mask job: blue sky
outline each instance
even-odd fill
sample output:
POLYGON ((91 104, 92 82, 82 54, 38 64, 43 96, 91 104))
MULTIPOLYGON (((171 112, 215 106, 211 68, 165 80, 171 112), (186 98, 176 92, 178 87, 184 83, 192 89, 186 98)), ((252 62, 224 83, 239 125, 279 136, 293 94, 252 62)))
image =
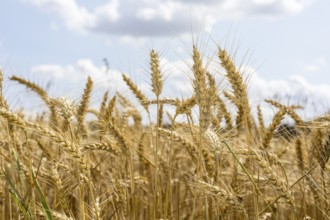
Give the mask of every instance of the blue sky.
MULTIPOLYGON (((127 72, 147 93, 148 87, 148 51, 153 47, 161 52, 164 71, 168 77, 167 91, 169 95, 189 93, 189 87, 182 86, 182 82, 189 74, 184 65, 191 52, 191 37, 194 36, 200 48, 210 54, 216 51, 216 42, 233 53, 237 50, 237 62, 253 73, 249 74, 252 104, 260 102, 264 98, 279 97, 289 104, 294 104, 308 98, 311 113, 320 109, 326 111, 330 104, 330 76, 329 72, 330 52, 330 13, 330 1, 311 0, 139 0, 24 0, 5 0, 0 2, 0 65, 6 76, 16 74, 37 82, 44 86, 51 80, 54 95, 70 95, 78 97, 87 75, 91 75, 100 88, 113 90, 123 88, 120 76, 121 71, 127 72), (107 71, 103 61, 105 57, 108 61, 111 69, 107 71)), ((12 92, 8 85, 5 92, 8 97, 21 97, 22 90, 15 88, 12 92)), ((18 106, 19 102, 12 101, 12 105, 18 106)), ((100 89, 100 95, 94 99, 100 98, 103 90, 100 89)))

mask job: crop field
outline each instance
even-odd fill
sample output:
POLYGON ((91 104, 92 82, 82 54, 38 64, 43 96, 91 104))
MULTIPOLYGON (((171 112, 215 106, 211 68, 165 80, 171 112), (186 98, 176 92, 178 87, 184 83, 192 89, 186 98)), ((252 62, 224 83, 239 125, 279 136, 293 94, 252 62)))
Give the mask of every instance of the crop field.
POLYGON ((86 84, 77 103, 65 98, 51 97, 46 90, 33 81, 13 75, 8 78, 18 86, 29 89, 31 94, 41 98, 48 110, 31 117, 23 111, 13 111, 2 94, 3 73, 0 74, 0 219, 157 219, 292 219, 330 219, 330 135, 329 126, 330 116, 322 115, 311 120, 304 120, 296 111, 304 106, 284 104, 277 100, 267 99, 263 101, 276 112, 270 123, 265 122, 260 106, 251 107, 247 90, 246 79, 228 51, 219 46, 215 58, 224 78, 218 81, 220 73, 210 71, 203 61, 203 56, 197 46, 192 46, 191 82, 193 91, 189 98, 173 97, 163 97, 164 75, 161 70, 159 53, 152 49, 149 54, 151 95, 147 95, 123 72, 122 77, 134 99, 128 98, 123 94, 106 92, 97 108, 91 106, 91 96, 95 90, 95 85, 91 77, 86 78, 86 84), (291 125, 285 124, 285 118, 295 122, 291 125), (168 108, 175 108, 174 114, 169 113, 168 108), (252 112, 258 112, 257 117, 253 116, 252 112), (228 86, 220 86, 224 81, 228 86))

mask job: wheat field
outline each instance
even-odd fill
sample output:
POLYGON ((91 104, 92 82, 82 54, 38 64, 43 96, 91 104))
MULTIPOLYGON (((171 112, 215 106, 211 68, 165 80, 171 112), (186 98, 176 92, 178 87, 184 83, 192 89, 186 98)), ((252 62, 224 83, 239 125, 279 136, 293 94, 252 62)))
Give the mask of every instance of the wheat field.
POLYGON ((91 97, 95 88, 93 79, 89 76, 78 104, 66 98, 51 97, 44 88, 33 82, 17 76, 11 76, 10 80, 39 96, 48 110, 33 117, 26 115, 24 111, 12 111, 2 93, 3 72, 0 75, 0 160, 1 166, 0 219, 191 219, 330 219, 330 182, 329 163, 330 149, 329 116, 325 115, 306 121, 295 112, 302 106, 293 105, 288 106, 278 101, 268 99, 263 102, 277 110, 270 123, 265 123, 260 106, 255 109, 250 105, 246 81, 230 55, 225 49, 218 47, 215 59, 224 74, 222 81, 228 82, 227 88, 220 87, 216 77, 219 73, 209 71, 203 60, 200 50, 194 45, 192 49, 192 64, 190 70, 194 76, 191 82, 194 91, 188 99, 163 97, 164 75, 161 70, 159 52, 150 50, 150 80, 152 96, 146 96, 124 72, 121 77, 134 96, 134 101, 120 93, 105 93, 98 108, 91 108, 91 97), (287 117, 295 122, 293 126, 288 126, 282 121, 287 117), (155 115, 156 121, 144 119, 145 115, 150 118, 155 115), (174 114, 168 113, 167 108, 175 108, 174 114), (234 112, 228 108, 228 103, 234 107, 234 112), (253 117, 252 111, 257 111, 257 117, 253 117))

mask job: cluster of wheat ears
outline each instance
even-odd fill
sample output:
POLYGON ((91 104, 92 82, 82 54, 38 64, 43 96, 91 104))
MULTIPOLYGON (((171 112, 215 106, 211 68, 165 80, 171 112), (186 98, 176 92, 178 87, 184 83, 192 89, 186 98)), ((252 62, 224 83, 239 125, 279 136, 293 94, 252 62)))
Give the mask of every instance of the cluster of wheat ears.
POLYGON ((326 219, 330 218, 329 179, 330 133, 326 115, 311 121, 303 120, 296 112, 297 106, 288 106, 274 100, 264 100, 277 111, 270 124, 265 126, 261 109, 257 107, 258 117, 252 117, 245 81, 227 51, 219 47, 216 58, 223 71, 229 86, 221 91, 214 73, 209 72, 196 45, 192 52, 193 94, 186 99, 162 97, 164 76, 161 70, 159 54, 154 50, 150 50, 150 74, 153 98, 147 97, 126 74, 122 74, 123 79, 148 116, 157 115, 155 122, 145 123, 138 107, 121 93, 110 94, 106 92, 98 109, 91 108, 90 100, 93 89, 93 81, 89 76, 80 100, 77 104, 65 98, 53 98, 39 85, 16 75, 9 79, 28 88, 41 98, 49 110, 27 119, 23 112, 13 112, 2 95, 3 73, 0 74, 0 158, 1 164, 0 219, 326 219), (279 128, 287 116, 295 122, 294 131, 279 135, 279 128), (167 107, 175 108, 175 114, 164 113, 167 107), (228 103, 235 107, 235 112, 228 110, 228 103), (89 120, 86 114, 93 114, 96 120, 89 120), (186 119, 179 122, 178 115, 186 119), (169 122, 163 123, 165 116, 169 122))

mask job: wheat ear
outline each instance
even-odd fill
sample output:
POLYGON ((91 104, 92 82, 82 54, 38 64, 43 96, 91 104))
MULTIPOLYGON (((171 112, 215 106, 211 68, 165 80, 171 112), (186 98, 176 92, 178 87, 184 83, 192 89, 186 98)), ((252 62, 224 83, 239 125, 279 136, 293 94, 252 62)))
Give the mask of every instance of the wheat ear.
POLYGON ((186 139, 182 136, 173 131, 168 130, 166 129, 158 128, 160 134, 173 139, 173 141, 178 142, 176 143, 181 144, 186 148, 190 155, 193 161, 197 164, 198 149, 196 145, 188 140, 186 139))
POLYGON ((175 115, 183 114, 187 114, 189 115, 191 114, 191 110, 196 103, 196 98, 197 97, 193 96, 190 98, 185 100, 178 104, 178 106, 177 106, 175 115))
MULTIPOLYGON (((246 127, 248 132, 251 131, 252 125, 253 125, 251 115, 251 111, 248 99, 247 90, 246 86, 241 75, 237 69, 234 63, 228 54, 226 50, 222 49, 219 46, 219 49, 218 56, 221 62, 221 66, 226 70, 226 76, 231 86, 232 86, 235 97, 235 98, 240 101, 237 103, 238 111, 237 117, 243 121, 246 123, 246 127)), ((238 127, 241 127, 240 122, 241 120, 238 120, 238 127)))
POLYGON ((110 131, 114 136, 117 141, 117 142, 121 148, 121 149, 123 153, 128 153, 129 147, 130 146, 125 136, 115 124, 110 121, 107 121, 107 124, 110 131))
POLYGON ((162 105, 166 104, 176 106, 178 105, 180 101, 178 100, 180 99, 174 98, 176 99, 170 98, 164 98, 157 100, 158 99, 154 100, 150 100, 146 103, 149 105, 158 104, 156 103, 160 104, 164 104, 162 105))
POLYGON ((109 101, 108 105, 105 110, 104 119, 104 120, 109 121, 113 121, 112 118, 116 103, 116 96, 112 96, 114 97, 109 101))
POLYGON ((214 162, 214 158, 210 155, 212 154, 209 150, 208 148, 204 147, 203 146, 201 152, 202 154, 206 170, 209 175, 213 178, 215 177, 215 166, 216 166, 214 162))
POLYGON ((267 129, 264 135, 263 134, 262 143, 263 148, 265 148, 269 147, 270 142, 273 136, 274 132, 277 127, 281 122, 283 119, 286 113, 287 113, 285 109, 283 109, 281 110, 275 114, 271 123, 267 129))
POLYGON ((77 111, 76 118, 77 116, 78 127, 77 131, 78 133, 82 132, 83 136, 86 137, 87 130, 84 124, 84 119, 88 109, 88 105, 90 101, 91 94, 93 87, 93 82, 90 76, 88 76, 87 82, 79 105, 77 111))
POLYGON ((55 182, 57 191, 57 193, 59 196, 60 203, 63 209, 67 216, 68 214, 69 216, 69 206, 67 200, 67 198, 65 194, 63 184, 62 186, 62 181, 58 172, 57 167, 55 164, 52 170, 53 178, 55 182))
POLYGON ((161 94, 163 87, 163 78, 162 74, 160 70, 160 62, 158 52, 154 51, 156 50, 151 50, 150 55, 150 61, 151 77, 152 85, 151 83, 152 89, 157 98, 161 94))
POLYGON ((232 117, 228 110, 227 109, 227 108, 223 100, 219 97, 218 96, 217 101, 219 108, 219 110, 221 110, 223 114, 223 116, 225 119, 226 124, 227 126, 227 130, 231 130, 233 126, 232 117))
POLYGON ((223 91, 223 94, 226 99, 227 99, 237 107, 241 104, 238 103, 241 102, 235 97, 236 96, 230 93, 232 92, 227 91, 223 91))
POLYGON ((257 111, 259 124, 260 130, 263 131, 265 130, 265 126, 263 116, 260 105, 257 106, 257 111))
POLYGON ((329 141, 330 136, 326 137, 327 138, 326 141, 323 141, 323 137, 324 135, 321 130, 320 128, 317 128, 312 138, 312 148, 314 152, 314 155, 322 170, 325 170, 326 163, 328 162, 330 155, 330 139, 329 141))
POLYGON ((194 75, 193 84, 194 91, 196 99, 196 102, 199 108, 199 124, 201 131, 201 133, 204 133, 207 129, 209 125, 210 121, 210 106, 208 102, 207 104, 207 96, 208 96, 206 80, 206 71, 203 65, 200 53, 195 45, 194 47, 193 45, 193 62, 192 71, 194 75))
MULTIPOLYGON (((276 101, 268 99, 267 99, 264 101, 280 109, 282 109, 286 110, 287 114, 291 116, 289 117, 293 117, 291 118, 298 124, 296 125, 303 126, 304 124, 304 122, 299 115, 295 112, 294 111, 292 107, 291 106, 289 107, 282 104, 276 101)), ((295 108, 298 106, 292 106, 295 108)))
POLYGON ((49 108, 51 114, 50 117, 50 123, 49 123, 52 128, 56 130, 57 129, 58 121, 57 112, 56 112, 54 103, 52 103, 52 102, 48 95, 46 91, 35 83, 29 81, 20 77, 16 76, 13 76, 9 78, 10 80, 15 81, 26 86, 29 89, 33 91, 39 95, 40 97, 46 104, 49 108))
POLYGON ((98 116, 99 114, 99 119, 103 118, 103 117, 105 113, 106 108, 106 104, 108 100, 109 91, 108 93, 108 91, 104 93, 102 101, 99 109, 99 112, 98 116))
POLYGON ((122 77, 125 82, 136 97, 140 102, 140 104, 144 107, 147 112, 149 112, 147 102, 148 102, 148 98, 141 92, 135 84, 131 81, 129 77, 124 74, 122 74, 122 77))
POLYGON ((120 93, 118 92, 117 91, 116 95, 118 98, 119 104, 125 108, 134 108, 134 106, 132 102, 130 101, 120 93))
POLYGON ((17 76, 11 76, 9 79, 13 81, 15 81, 19 83, 24 85, 31 90, 37 93, 44 102, 48 105, 50 104, 49 101, 50 103, 49 97, 46 91, 36 84, 22 78, 17 76))
POLYGON ((116 155, 119 155, 121 153, 121 149, 115 144, 108 142, 100 142, 98 143, 92 143, 84 145, 84 150, 88 150, 93 151, 97 150, 106 151, 110 152, 116 155))
POLYGON ((297 139, 295 143, 295 148, 297 159, 297 165, 302 174, 304 173, 305 167, 304 157, 303 154, 302 143, 300 139, 297 139))

